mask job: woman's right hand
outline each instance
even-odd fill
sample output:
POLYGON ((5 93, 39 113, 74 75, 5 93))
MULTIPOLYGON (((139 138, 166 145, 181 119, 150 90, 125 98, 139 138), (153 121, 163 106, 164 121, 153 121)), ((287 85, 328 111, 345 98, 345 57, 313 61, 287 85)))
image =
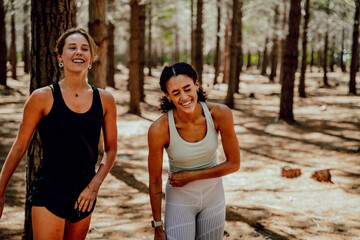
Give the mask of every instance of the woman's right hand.
POLYGON ((0 219, 1 219, 4 206, 4 196, 0 196, 0 219))
POLYGON ((162 227, 159 227, 155 228, 155 231, 154 240, 166 240, 166 236, 164 231, 162 227))

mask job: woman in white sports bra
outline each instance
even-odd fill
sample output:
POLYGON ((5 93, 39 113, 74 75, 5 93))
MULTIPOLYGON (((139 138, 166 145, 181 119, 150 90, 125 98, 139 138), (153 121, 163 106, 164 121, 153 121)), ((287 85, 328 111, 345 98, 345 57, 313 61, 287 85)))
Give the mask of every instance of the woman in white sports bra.
POLYGON ((150 199, 153 216, 152 225, 155 229, 155 239, 185 240, 200 239, 223 240, 226 209, 223 186, 221 177, 238 170, 240 166, 240 153, 238 141, 234 129, 232 111, 226 105, 211 103, 205 103, 206 96, 199 84, 195 70, 188 63, 177 63, 172 66, 163 69, 160 79, 160 86, 165 95, 161 100, 160 110, 165 113, 150 126, 148 134, 149 155, 148 159, 150 199), (169 177, 166 185, 165 212, 165 226, 163 226, 161 215, 163 148, 167 151, 169 163, 169 177), (218 132, 220 134, 226 158, 225 162, 218 164, 216 152, 218 145, 218 132))

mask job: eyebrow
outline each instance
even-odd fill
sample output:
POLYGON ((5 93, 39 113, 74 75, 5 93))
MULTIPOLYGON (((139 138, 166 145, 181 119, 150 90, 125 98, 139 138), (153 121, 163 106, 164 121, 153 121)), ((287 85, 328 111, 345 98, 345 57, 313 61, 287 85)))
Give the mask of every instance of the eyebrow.
MULTIPOLYGON (((187 88, 191 86, 189 83, 188 85, 186 85, 182 88, 187 88)), ((170 92, 173 93, 178 91, 180 91, 176 89, 172 91, 170 92)))
MULTIPOLYGON (((77 45, 74 43, 69 43, 68 46, 73 45, 77 45)), ((86 46, 89 47, 89 45, 87 44, 82 44, 82 46, 86 46)))

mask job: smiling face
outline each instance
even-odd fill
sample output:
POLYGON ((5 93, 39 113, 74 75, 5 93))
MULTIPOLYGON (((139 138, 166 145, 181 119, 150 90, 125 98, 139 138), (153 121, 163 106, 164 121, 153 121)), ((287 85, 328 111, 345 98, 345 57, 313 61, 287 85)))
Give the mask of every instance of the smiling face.
POLYGON ((59 61, 63 62, 65 70, 76 72, 87 71, 87 70, 93 59, 93 56, 90 50, 89 42, 87 40, 83 35, 79 33, 69 35, 65 40, 65 43, 62 50, 62 54, 58 54, 59 61))
POLYGON ((170 78, 166 83, 166 90, 165 94, 169 101, 173 103, 176 107, 179 110, 187 112, 191 112, 195 110, 198 98, 197 92, 199 88, 199 83, 191 78, 185 75, 178 75, 170 78))

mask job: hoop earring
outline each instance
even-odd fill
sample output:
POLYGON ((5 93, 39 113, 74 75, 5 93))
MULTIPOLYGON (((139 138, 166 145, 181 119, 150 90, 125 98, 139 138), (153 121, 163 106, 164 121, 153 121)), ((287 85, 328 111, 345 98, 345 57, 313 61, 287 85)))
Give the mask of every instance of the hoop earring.
POLYGON ((92 64, 90 64, 88 68, 90 70, 92 68, 92 64))
POLYGON ((59 64, 58 64, 61 69, 64 65, 63 62, 59 62, 59 64))

